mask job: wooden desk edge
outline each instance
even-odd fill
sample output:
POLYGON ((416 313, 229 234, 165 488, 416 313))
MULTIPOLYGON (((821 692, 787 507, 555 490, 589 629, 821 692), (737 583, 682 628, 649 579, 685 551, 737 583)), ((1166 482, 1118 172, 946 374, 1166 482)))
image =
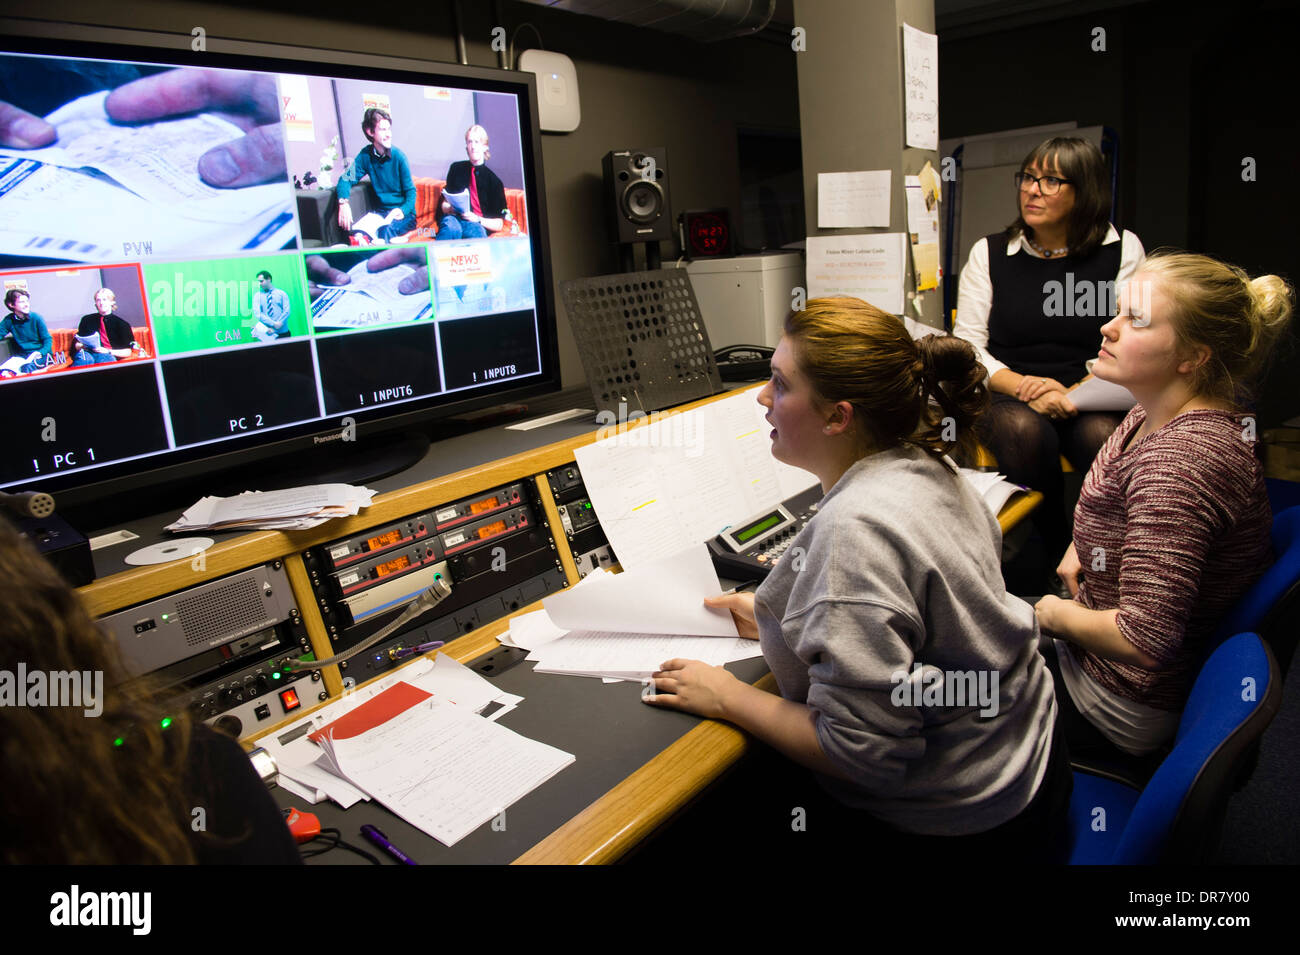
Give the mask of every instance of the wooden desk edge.
MULTIPOLYGON (((578 814, 515 860, 514 864, 606 864, 615 862, 691 800, 743 754, 749 744, 746 735, 730 725, 715 721, 703 721, 578 814)), ((770 692, 776 692, 775 679, 768 673, 753 685, 770 692)))
POLYGON ((1031 490, 1015 494, 999 512, 998 517, 999 524, 1004 534, 1035 509, 1044 498, 1040 492, 1031 490))

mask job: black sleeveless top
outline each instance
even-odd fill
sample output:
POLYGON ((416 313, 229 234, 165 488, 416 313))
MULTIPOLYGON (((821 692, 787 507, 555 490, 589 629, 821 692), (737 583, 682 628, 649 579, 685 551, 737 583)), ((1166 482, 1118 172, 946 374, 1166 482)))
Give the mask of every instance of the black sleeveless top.
POLYGON ((1116 314, 1116 282, 1122 257, 1123 240, 1099 246, 1086 256, 1070 255, 1057 259, 1041 259, 1024 250, 1010 256, 1006 254, 1008 238, 1004 232, 986 237, 993 297, 988 322, 988 352, 1019 374, 1054 378, 1068 387, 1086 376, 1085 362, 1096 356, 1101 343, 1100 328, 1116 314))

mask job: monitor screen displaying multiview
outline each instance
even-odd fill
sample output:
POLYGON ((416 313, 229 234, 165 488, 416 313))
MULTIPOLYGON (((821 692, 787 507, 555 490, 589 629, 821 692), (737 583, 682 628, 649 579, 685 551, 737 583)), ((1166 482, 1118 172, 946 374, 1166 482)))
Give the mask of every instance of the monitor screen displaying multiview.
POLYGON ((20 111, 21 121, 0 125, 0 279, 6 304, 0 320, 1 487, 68 487, 305 440, 348 422, 360 425, 427 418, 532 387, 533 393, 558 387, 554 315, 546 257, 535 91, 530 75, 372 58, 348 67, 265 55, 196 56, 139 46, 114 57, 90 42, 24 40, 0 45, 0 102, 20 111))

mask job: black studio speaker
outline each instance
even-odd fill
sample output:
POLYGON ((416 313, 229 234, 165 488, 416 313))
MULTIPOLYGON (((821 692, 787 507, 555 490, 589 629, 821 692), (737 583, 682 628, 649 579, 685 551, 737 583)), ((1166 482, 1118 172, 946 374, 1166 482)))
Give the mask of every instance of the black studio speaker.
POLYGON ((611 242, 618 243, 656 242, 673 238, 673 223, 669 199, 669 183, 666 151, 662 146, 651 148, 615 150, 603 156, 603 169, 611 242))

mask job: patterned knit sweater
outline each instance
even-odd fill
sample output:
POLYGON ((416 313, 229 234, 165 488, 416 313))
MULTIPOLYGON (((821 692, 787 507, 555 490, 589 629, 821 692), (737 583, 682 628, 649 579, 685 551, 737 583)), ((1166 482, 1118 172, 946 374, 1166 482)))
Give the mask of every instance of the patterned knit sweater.
POLYGON ((1145 409, 1136 405, 1102 448, 1084 481, 1074 520, 1074 541, 1083 572, 1077 600, 1095 611, 1118 608, 1117 625, 1124 638, 1160 662, 1155 672, 1099 657, 1072 644, 1070 649, 1092 680, 1121 697, 1163 710, 1181 711, 1210 635, 1223 615, 1271 563, 1270 509, 1254 441, 1240 415, 1209 409, 1188 411, 1129 448, 1124 447, 1145 419, 1145 409))

